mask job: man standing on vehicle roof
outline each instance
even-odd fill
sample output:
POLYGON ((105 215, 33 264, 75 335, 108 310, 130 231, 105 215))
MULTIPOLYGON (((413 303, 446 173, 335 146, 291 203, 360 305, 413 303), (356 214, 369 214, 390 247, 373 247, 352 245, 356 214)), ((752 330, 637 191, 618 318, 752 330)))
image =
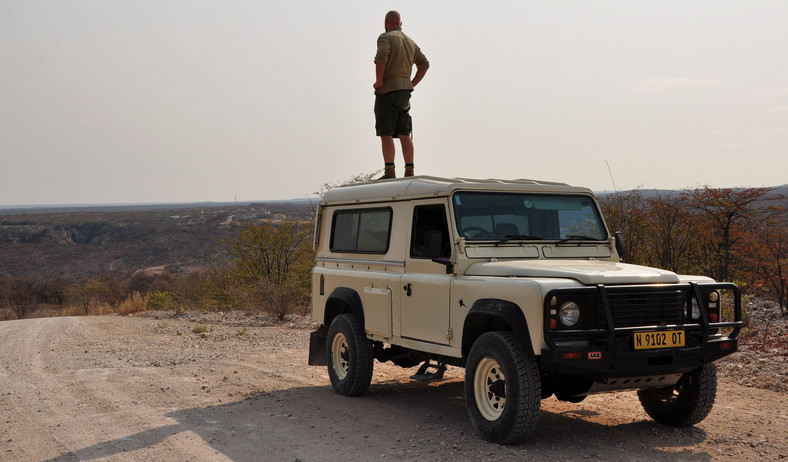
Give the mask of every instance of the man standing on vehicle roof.
POLYGON ((410 114, 410 95, 414 88, 423 78, 429 67, 429 62, 416 43, 401 30, 401 17, 398 11, 389 11, 385 17, 385 32, 377 38, 377 52, 374 60, 376 69, 376 80, 373 86, 376 94, 374 111, 376 118, 376 133, 381 139, 383 156, 385 165, 385 174, 379 179, 395 178, 395 149, 394 138, 400 139, 405 165, 405 176, 414 176, 414 149, 411 137, 412 125, 410 114), (412 68, 415 63, 417 71, 411 81, 412 68))

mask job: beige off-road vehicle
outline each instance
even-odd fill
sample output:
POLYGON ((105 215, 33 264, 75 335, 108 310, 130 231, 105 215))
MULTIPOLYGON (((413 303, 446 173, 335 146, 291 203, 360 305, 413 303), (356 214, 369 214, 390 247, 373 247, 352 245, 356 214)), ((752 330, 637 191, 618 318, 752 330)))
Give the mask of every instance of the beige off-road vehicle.
POLYGON ((527 180, 482 180, 415 177, 340 187, 327 192, 317 210, 315 238, 316 264, 312 274, 313 318, 323 324, 311 335, 309 365, 326 365, 335 392, 348 396, 363 394, 370 387, 374 359, 408 368, 423 364, 412 377, 421 380, 440 379, 447 365, 465 367, 465 399, 473 426, 487 440, 505 444, 525 439, 536 426, 541 399, 554 395, 560 400, 579 402, 589 394, 635 389, 646 412, 657 422, 677 426, 693 425, 707 417, 716 396, 716 360, 736 351, 741 318, 740 293, 735 285, 621 262, 622 244, 620 234, 610 235, 591 190, 557 183, 527 180))

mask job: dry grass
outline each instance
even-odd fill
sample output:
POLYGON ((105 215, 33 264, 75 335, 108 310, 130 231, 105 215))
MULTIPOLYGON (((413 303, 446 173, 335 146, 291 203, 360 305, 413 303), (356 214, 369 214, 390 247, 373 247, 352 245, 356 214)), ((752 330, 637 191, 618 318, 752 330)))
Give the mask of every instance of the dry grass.
POLYGON ((61 316, 83 316, 88 315, 93 316, 114 314, 115 310, 108 304, 99 302, 92 300, 85 305, 74 305, 65 307, 61 312, 61 316))
POLYGON ((149 307, 149 297, 147 294, 143 296, 138 291, 134 291, 129 297, 120 303, 116 311, 119 315, 124 315, 146 311, 149 307))

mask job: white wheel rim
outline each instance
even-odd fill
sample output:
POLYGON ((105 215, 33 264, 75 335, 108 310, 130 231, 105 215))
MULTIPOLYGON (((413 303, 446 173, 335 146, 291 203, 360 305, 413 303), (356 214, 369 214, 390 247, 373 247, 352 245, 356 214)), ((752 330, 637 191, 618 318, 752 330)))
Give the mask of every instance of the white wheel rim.
POLYGON ((489 421, 493 421, 498 419, 504 411, 506 402, 505 393, 505 383, 506 379, 502 369, 498 362, 492 358, 486 357, 480 361, 477 367, 474 378, 474 394, 477 406, 482 416, 489 421))
POLYGON ((349 367, 348 354, 348 344, 344 335, 338 332, 333 339, 331 348, 332 366, 335 374, 339 380, 344 380, 347 375, 349 367))

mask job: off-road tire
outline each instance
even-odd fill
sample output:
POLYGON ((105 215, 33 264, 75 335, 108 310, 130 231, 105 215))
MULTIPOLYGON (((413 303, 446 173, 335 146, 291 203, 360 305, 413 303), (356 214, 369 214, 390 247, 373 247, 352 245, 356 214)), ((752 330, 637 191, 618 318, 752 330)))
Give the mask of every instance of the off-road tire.
POLYGON ((685 373, 677 383, 671 387, 639 391, 638 396, 645 411, 653 420, 661 424, 678 427, 695 425, 705 419, 711 411, 716 397, 717 383, 717 369, 715 364, 708 364, 694 371, 685 373))
POLYGON ((329 328, 326 349, 327 368, 332 386, 337 393, 344 396, 356 396, 365 393, 370 386, 373 370, 373 356, 371 343, 366 337, 353 316, 349 314, 343 314, 336 317, 332 322, 329 328))
POLYGON ((524 440, 533 432, 539 416, 541 397, 541 381, 538 367, 532 351, 522 351, 511 332, 495 331, 483 334, 474 343, 469 353, 465 373, 465 400, 472 424, 477 431, 487 440, 501 444, 511 444, 524 440))

